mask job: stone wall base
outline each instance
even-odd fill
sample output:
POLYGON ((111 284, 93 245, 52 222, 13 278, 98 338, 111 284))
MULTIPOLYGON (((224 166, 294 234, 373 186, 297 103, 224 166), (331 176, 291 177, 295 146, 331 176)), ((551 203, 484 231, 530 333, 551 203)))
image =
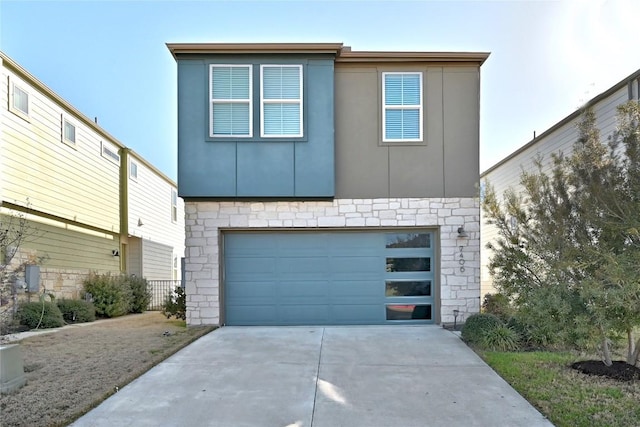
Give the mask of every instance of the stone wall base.
POLYGON ((185 268, 187 303, 187 321, 189 325, 211 324, 216 325, 220 323, 220 279, 219 275, 221 259, 220 234, 227 230, 246 230, 257 229, 274 231, 291 229, 308 231, 327 229, 359 229, 370 231, 395 228, 422 227, 437 230, 440 244, 439 250, 440 322, 451 324, 454 320, 454 309, 458 311, 457 322, 463 322, 470 315, 480 310, 480 280, 479 201, 475 198, 385 198, 381 199, 338 199, 331 201, 311 201, 245 202, 241 201, 213 202, 187 201, 185 206, 186 220, 186 253, 185 268), (458 230, 463 225, 468 237, 459 237, 458 230))

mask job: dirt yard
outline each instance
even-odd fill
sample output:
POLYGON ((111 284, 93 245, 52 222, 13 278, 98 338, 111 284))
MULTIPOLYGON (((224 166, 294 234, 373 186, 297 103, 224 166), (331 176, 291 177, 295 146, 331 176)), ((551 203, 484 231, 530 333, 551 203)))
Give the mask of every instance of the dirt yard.
POLYGON ((143 314, 131 315, 120 318, 94 322, 85 326, 74 326, 54 332, 31 337, 21 341, 27 384, 17 392, 0 396, 0 423, 3 427, 14 426, 65 426, 98 404, 108 396, 181 348, 213 329, 209 327, 186 328, 183 321, 166 319, 160 312, 148 312, 143 314))

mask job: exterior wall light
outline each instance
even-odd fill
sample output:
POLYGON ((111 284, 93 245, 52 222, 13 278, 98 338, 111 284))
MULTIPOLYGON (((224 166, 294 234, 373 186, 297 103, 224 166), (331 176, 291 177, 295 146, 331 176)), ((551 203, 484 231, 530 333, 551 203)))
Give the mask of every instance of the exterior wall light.
POLYGON ((458 227, 457 231, 459 239, 460 238, 464 238, 468 237, 468 234, 464 228, 464 224, 463 226, 458 227))

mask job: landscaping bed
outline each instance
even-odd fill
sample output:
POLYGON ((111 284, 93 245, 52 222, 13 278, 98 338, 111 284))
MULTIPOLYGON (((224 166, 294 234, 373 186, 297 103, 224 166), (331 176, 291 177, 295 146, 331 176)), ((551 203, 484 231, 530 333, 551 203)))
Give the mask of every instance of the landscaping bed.
POLYGON ((627 363, 624 361, 613 361, 612 366, 606 366, 602 361, 594 360, 574 362, 571 367, 587 375, 602 376, 621 381, 632 381, 636 380, 640 381, 640 369, 627 363))
POLYGON ((29 337, 21 341, 27 384, 15 393, 0 396, 1 426, 64 426, 76 419, 122 387, 181 348, 210 331, 213 327, 200 327, 186 328, 184 321, 168 319, 159 312, 146 312, 62 329, 55 332, 29 337))

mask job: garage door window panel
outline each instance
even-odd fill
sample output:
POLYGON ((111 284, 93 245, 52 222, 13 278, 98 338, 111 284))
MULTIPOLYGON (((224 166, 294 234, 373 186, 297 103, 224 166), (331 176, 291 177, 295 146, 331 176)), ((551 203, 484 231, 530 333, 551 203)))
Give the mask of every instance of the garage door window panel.
POLYGON ((427 257, 420 257, 392 258, 388 257, 386 260, 386 272, 431 272, 431 258, 427 257))
POLYGON ((386 319, 390 321, 399 321, 422 320, 432 320, 432 308, 431 304, 412 304, 408 305, 390 304, 386 306, 386 319))
POLYGON ((386 248, 390 249, 405 248, 431 248, 431 243, 430 234, 426 233, 403 233, 401 234, 395 233, 393 234, 386 234, 386 248))
POLYGON ((425 280, 423 281, 386 281, 385 286, 385 295, 388 297, 403 297, 426 296, 431 296, 431 280, 425 280))

